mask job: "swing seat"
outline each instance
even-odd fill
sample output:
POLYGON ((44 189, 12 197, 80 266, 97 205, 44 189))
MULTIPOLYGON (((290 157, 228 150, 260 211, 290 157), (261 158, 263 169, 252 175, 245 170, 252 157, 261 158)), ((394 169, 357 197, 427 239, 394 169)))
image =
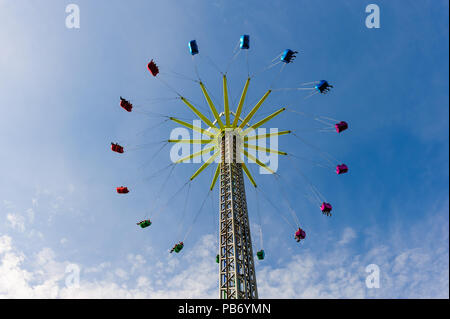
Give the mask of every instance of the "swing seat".
POLYGON ((120 105, 122 108, 129 112, 133 111, 132 110, 132 106, 133 107, 131 103, 125 99, 122 99, 121 97, 120 105))
POLYGON ((124 153, 124 151, 123 147, 118 144, 111 143, 111 150, 114 152, 120 153, 124 153))
POLYGON ((260 260, 263 260, 265 256, 265 254, 264 250, 259 250, 261 251, 258 251, 256 255, 258 256, 256 257, 260 260))
POLYGON ((182 244, 177 244, 174 249, 175 252, 178 253, 183 249, 184 245, 182 244))
POLYGON ((150 72, 153 76, 155 76, 159 73, 159 69, 158 67, 152 59, 148 64, 147 67, 150 72))
POLYGON ((145 228, 150 226, 152 224, 150 220, 145 220, 138 223, 138 224, 141 228, 145 228))
POLYGON ((336 131, 339 133, 347 129, 348 128, 348 124, 344 121, 342 121, 340 122, 335 124, 336 131))
POLYGON ((293 51, 289 49, 286 49, 283 53, 281 57, 281 61, 285 63, 290 63, 295 57, 295 53, 297 53, 297 51, 293 51))
POLYGON ((332 208, 331 204, 329 203, 327 203, 323 202, 320 208, 321 208, 321 209, 323 213, 327 213, 331 212, 332 208))
POLYGON ((295 233, 295 237, 300 239, 302 239, 300 240, 305 239, 306 235, 305 231, 299 228, 299 230, 295 233))
POLYGON ((240 49, 249 49, 249 35, 242 35, 240 38, 240 49))
POLYGON ((332 86, 325 80, 321 80, 318 85, 315 86, 315 89, 320 93, 325 93, 329 91, 332 86))
POLYGON ((197 40, 191 40, 188 44, 191 55, 195 55, 199 53, 198 47, 196 41, 197 40))
POLYGON ((341 165, 337 165, 336 170, 336 172, 338 175, 348 172, 348 168, 347 165, 343 164, 339 164, 341 165))
POLYGON ((129 191, 127 187, 120 186, 122 187, 117 187, 116 189, 117 193, 122 194, 127 194, 129 191))

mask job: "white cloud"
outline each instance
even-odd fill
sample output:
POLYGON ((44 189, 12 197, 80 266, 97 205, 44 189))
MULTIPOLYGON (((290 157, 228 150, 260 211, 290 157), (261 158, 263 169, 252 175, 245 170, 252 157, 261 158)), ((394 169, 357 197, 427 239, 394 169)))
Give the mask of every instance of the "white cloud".
MULTIPOLYGON (((327 238, 321 251, 303 249, 277 263, 269 259, 257 264, 258 289, 260 298, 448 298, 449 277, 448 272, 448 223, 444 223, 447 212, 443 212, 407 229, 400 227, 381 240, 365 240, 367 250, 362 252, 351 245, 358 234, 350 227, 345 228, 336 244, 332 244, 333 238, 327 238), (365 267, 371 263, 380 267, 381 285, 380 289, 367 289, 365 285, 366 276, 365 267), (421 233, 424 228, 429 230, 421 239, 411 238, 407 235, 421 233)), ((216 242, 214 235, 206 235, 180 254, 170 254, 154 263, 146 259, 147 254, 128 254, 121 266, 109 261, 88 267, 80 265, 80 284, 78 288, 65 286, 66 266, 74 262, 60 261, 57 253, 49 248, 43 248, 35 254, 27 255, 14 247, 12 237, 5 235, 0 237, 0 297, 7 298, 217 298, 218 270, 215 262, 216 242)), ((17 215, 9 214, 10 224, 18 223, 17 215)), ((31 217, 35 213, 29 209, 26 214, 31 217)), ((62 238, 61 243, 66 242, 67 238, 62 238)), ((148 246, 149 252, 154 248, 148 246)), ((259 228, 252 224, 255 230, 259 228)))
POLYGON ((416 225, 406 228, 400 225, 396 231, 378 236, 376 241, 368 241, 366 245, 367 251, 358 254, 356 248, 348 244, 356 237, 355 231, 349 227, 344 231, 340 241, 328 250, 324 250, 319 253, 306 250, 293 257, 288 261, 277 267, 270 266, 262 267, 257 271, 260 298, 449 298, 449 242, 448 213, 445 209, 440 212, 435 212, 416 225), (376 264, 380 270, 380 288, 368 289, 365 285, 366 276, 365 267, 370 264, 376 264))
POLYGON ((28 222, 32 223, 34 221, 35 213, 33 209, 32 208, 28 208, 26 211, 27 218, 28 222))
POLYGON ((0 297, 7 298, 187 298, 207 298, 216 297, 216 285, 217 277, 215 263, 210 262, 213 258, 210 248, 211 236, 205 236, 197 247, 194 247, 193 251, 187 252, 185 257, 188 261, 189 267, 182 271, 170 273, 179 263, 173 261, 173 257, 168 257, 167 267, 162 268, 158 266, 148 265, 149 273, 153 275, 154 279, 144 276, 139 276, 130 284, 117 282, 128 279, 130 274, 137 271, 148 263, 142 255, 128 255, 128 269, 117 268, 113 270, 110 263, 103 263, 96 267, 87 268, 81 272, 81 279, 79 288, 65 287, 65 269, 69 262, 58 262, 54 251, 48 248, 42 249, 31 261, 21 252, 13 248, 11 237, 5 235, 0 238, 0 297), (98 279, 91 281, 83 280, 83 273, 89 274, 96 273, 98 279), (27 266, 31 270, 25 270, 24 264, 28 261, 27 266), (161 279, 160 285, 156 283, 155 278, 161 279))
POLYGON ((111 267, 111 263, 107 262, 105 262, 98 265, 99 266, 85 268, 84 271, 86 273, 95 273, 102 272, 109 267, 111 267))
POLYGON ((337 243, 340 245, 344 245, 349 243, 354 239, 357 237, 356 232, 350 227, 346 227, 343 232, 341 240, 337 243))
POLYGON ((120 268, 117 268, 115 271, 115 275, 119 277, 121 279, 126 279, 128 278, 128 274, 127 271, 124 270, 120 268))
MULTIPOLYGON (((57 256, 53 250, 45 248, 35 255, 25 269, 24 265, 28 258, 21 252, 13 248, 11 236, 0 236, 0 297, 13 298, 217 298, 217 265, 214 261, 215 242, 212 235, 205 235, 195 246, 179 255, 171 255, 159 263, 149 264, 143 256, 130 254, 127 259, 126 267, 114 267, 109 263, 103 263, 95 267, 82 268, 79 288, 65 286, 65 267, 70 263, 57 261, 57 256), (85 277, 94 274, 95 279, 89 280, 85 277)), ((422 247, 395 252, 383 245, 375 246, 362 256, 347 248, 339 245, 320 256, 314 252, 305 251, 293 256, 281 266, 261 266, 257 271, 259 298, 388 298, 407 297, 424 298, 448 298, 448 250, 433 251, 422 247), (381 277, 381 287, 377 289, 366 289, 365 284, 366 273, 365 266, 375 262, 380 267, 381 277)))
POLYGON ((142 255, 138 254, 137 255, 131 254, 129 254, 127 258, 131 265, 131 272, 134 272, 139 269, 143 267, 146 262, 142 255))
POLYGON ((0 254, 4 253, 5 252, 10 251, 12 248, 12 242, 11 237, 4 235, 0 237, 0 254))
POLYGON ((7 220, 12 228, 18 230, 18 231, 23 232, 25 231, 25 221, 24 217, 18 214, 8 213, 6 217, 7 220))
POLYGON ((15 208, 14 204, 10 201, 6 200, 3 200, 3 204, 7 209, 11 209, 15 208))
POLYGON ((343 257, 343 262, 330 260, 331 255, 318 256, 308 252, 295 256, 282 267, 277 268, 269 267, 262 267, 257 273, 260 298, 414 298, 448 298, 448 253, 440 255, 422 248, 408 250, 397 253, 375 247, 364 256, 354 256, 352 252, 340 248, 337 253, 343 257), (381 287, 377 289, 368 289, 365 285, 366 272, 365 267, 378 258, 384 262, 377 264, 380 268, 381 287))

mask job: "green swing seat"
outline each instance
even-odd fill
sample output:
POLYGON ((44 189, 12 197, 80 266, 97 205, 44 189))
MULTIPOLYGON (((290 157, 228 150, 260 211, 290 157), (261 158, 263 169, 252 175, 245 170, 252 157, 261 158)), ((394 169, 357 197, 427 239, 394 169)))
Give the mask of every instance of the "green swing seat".
POLYGON ((261 251, 258 251, 256 255, 258 256, 256 257, 260 260, 263 260, 265 256, 265 254, 264 250, 259 250, 261 251))
POLYGON ((177 244, 174 249, 175 252, 178 253, 183 249, 184 245, 180 244, 177 244))
POLYGON ((139 225, 141 228, 145 228, 151 225, 152 224, 150 220, 145 220, 141 222, 140 221, 139 225))

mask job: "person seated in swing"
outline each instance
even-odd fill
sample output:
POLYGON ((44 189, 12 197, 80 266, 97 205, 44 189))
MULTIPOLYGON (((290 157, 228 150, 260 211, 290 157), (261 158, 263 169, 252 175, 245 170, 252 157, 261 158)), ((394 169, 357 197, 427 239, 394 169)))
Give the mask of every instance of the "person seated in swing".
POLYGON ((184 243, 182 242, 178 242, 180 243, 175 244, 173 248, 170 250, 170 254, 171 253, 175 251, 177 253, 182 250, 183 246, 184 248, 184 243))
POLYGON ((319 93, 324 94, 325 94, 330 91, 331 88, 333 88, 333 86, 329 84, 326 80, 321 80, 319 84, 315 86, 315 88, 319 93))
POLYGON ((152 223, 148 218, 147 220, 143 220, 137 223, 137 225, 141 227, 141 228, 145 228, 151 225, 152 223))
POLYGON ((294 51, 289 49, 286 49, 283 53, 281 57, 281 61, 285 63, 291 63, 294 59, 295 58, 298 51, 294 51))
POLYGON ((332 207, 330 203, 323 202, 321 206, 320 207, 321 210, 323 214, 328 215, 326 216, 331 216, 332 207))
POLYGON ((132 110, 133 105, 127 100, 120 96, 120 106, 126 110, 126 111, 131 112, 132 110))
POLYGON ((295 238, 297 242, 299 242, 305 238, 306 237, 306 233, 299 227, 295 234, 295 238))

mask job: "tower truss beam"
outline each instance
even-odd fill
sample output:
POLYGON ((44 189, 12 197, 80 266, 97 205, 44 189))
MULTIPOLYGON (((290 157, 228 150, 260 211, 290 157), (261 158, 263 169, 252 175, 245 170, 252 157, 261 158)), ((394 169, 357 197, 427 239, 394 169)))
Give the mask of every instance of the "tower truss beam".
POLYGON ((257 299, 258 296, 251 238, 246 199, 243 172, 243 165, 238 157, 240 155, 238 141, 239 136, 232 132, 224 132, 221 138, 220 147, 222 161, 220 167, 220 214, 219 237, 220 246, 219 257, 219 264, 220 270, 219 279, 220 299, 257 299))

